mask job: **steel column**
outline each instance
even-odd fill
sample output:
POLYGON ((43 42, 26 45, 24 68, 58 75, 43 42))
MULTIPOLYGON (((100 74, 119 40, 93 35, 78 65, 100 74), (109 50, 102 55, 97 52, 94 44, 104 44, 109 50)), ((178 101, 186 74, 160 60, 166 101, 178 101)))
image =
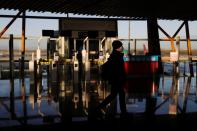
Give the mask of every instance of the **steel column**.
POLYGON ((24 67, 25 53, 25 28, 26 24, 25 15, 25 11, 23 12, 22 25, 22 30, 21 45, 21 76, 23 79, 24 75, 24 67))
POLYGON ((129 24, 128 37, 129 41, 128 42, 128 53, 126 54, 131 54, 130 47, 130 38, 131 40, 130 35, 130 21, 129 19, 129 24))
POLYGON ((13 63, 14 65, 13 52, 13 35, 10 35, 9 46, 9 59, 10 73, 10 109, 11 117, 13 120, 16 116, 15 115, 15 109, 14 94, 14 72, 13 67, 14 67, 13 63))
POLYGON ((192 60, 192 56, 191 43, 190 38, 189 27, 188 22, 189 21, 185 20, 185 27, 186 33, 187 45, 188 55, 190 63, 189 62, 190 71, 190 75, 193 76, 194 76, 193 69, 192 60))
POLYGON ((24 72, 25 68, 24 64, 25 58, 25 31, 26 21, 25 17, 26 13, 27 12, 23 11, 22 24, 22 30, 21 45, 21 71, 22 87, 21 86, 22 96, 23 107, 24 119, 24 125, 28 124, 27 123, 27 118, 26 120, 27 116, 27 111, 26 98, 26 94, 25 81, 25 77, 24 79, 25 75, 24 72))
POLYGON ((192 53, 191 48, 191 44, 190 37, 189 28, 188 21, 185 21, 185 27, 186 33, 187 45, 189 58, 191 58, 192 53))
MULTIPOLYGON (((160 45, 159 36, 158 27, 157 18, 148 18, 147 20, 148 36, 148 46, 149 54, 154 55, 162 56, 161 55, 160 45)), ((161 57, 159 57, 159 72, 158 72, 159 74, 163 72, 162 69, 161 57)))
POLYGON ((152 54, 157 55, 161 55, 160 47, 159 38, 158 28, 157 19, 155 18, 150 18, 147 20, 148 32, 148 43, 149 53, 152 54))

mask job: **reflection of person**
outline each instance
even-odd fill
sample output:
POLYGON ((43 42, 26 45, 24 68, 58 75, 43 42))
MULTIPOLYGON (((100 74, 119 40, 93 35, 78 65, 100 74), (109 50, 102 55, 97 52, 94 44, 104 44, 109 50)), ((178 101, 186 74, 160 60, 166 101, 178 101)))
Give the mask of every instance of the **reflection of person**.
POLYGON ((106 98, 97 108, 97 112, 99 111, 112 101, 112 100, 116 98, 117 94, 119 94, 119 99, 121 114, 123 114, 127 113, 126 108, 125 97, 125 93, 123 87, 123 85, 125 81, 126 76, 124 68, 123 54, 122 51, 123 51, 122 42, 118 40, 116 40, 112 42, 113 50, 109 58, 107 59, 109 60, 112 66, 110 66, 111 73, 113 73, 112 78, 110 78, 109 82, 111 85, 111 94, 108 96, 106 98))

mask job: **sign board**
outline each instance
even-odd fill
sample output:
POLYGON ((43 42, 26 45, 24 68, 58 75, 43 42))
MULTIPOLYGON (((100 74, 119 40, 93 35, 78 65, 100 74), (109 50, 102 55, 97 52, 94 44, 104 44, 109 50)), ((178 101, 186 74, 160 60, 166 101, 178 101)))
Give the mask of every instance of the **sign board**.
POLYGON ((89 19, 85 18, 87 19, 60 19, 59 24, 60 30, 64 30, 79 31, 117 31, 117 20, 105 20, 93 19, 89 19))
POLYGON ((69 36, 65 33, 70 31, 71 32, 71 36, 68 37, 77 38, 84 38, 88 36, 90 38, 102 38, 106 36, 107 37, 116 37, 117 35, 117 20, 110 20, 102 19, 104 20, 98 19, 86 19, 88 18, 80 19, 74 18, 72 19, 60 19, 59 22, 59 29, 61 33, 62 31, 62 35, 67 36, 69 36))
POLYGON ((171 62, 175 62, 178 61, 178 52, 170 52, 170 60, 171 62))

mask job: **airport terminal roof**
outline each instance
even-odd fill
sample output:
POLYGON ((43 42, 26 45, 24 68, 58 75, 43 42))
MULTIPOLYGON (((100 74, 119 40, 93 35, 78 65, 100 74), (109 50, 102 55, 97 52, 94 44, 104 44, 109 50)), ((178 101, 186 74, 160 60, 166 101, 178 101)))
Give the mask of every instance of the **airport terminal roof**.
POLYGON ((62 13, 71 13, 83 15, 94 15, 112 17, 124 17, 134 19, 146 19, 150 17, 153 17, 161 19, 178 19, 197 20, 197 8, 194 0, 188 0, 184 1, 176 0, 124 0, 0 0, 0 9, 19 10, 23 10, 43 12, 62 13))

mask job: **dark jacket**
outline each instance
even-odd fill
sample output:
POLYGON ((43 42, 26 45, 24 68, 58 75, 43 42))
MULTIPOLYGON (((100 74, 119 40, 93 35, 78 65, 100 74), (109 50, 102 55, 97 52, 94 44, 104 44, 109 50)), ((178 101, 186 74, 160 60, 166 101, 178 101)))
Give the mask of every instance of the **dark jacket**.
POLYGON ((109 62, 110 60, 111 66, 110 72, 112 73, 110 81, 111 84, 124 84, 126 77, 125 69, 124 66, 123 53, 119 52, 115 50, 113 50, 113 51, 108 59, 109 62))

